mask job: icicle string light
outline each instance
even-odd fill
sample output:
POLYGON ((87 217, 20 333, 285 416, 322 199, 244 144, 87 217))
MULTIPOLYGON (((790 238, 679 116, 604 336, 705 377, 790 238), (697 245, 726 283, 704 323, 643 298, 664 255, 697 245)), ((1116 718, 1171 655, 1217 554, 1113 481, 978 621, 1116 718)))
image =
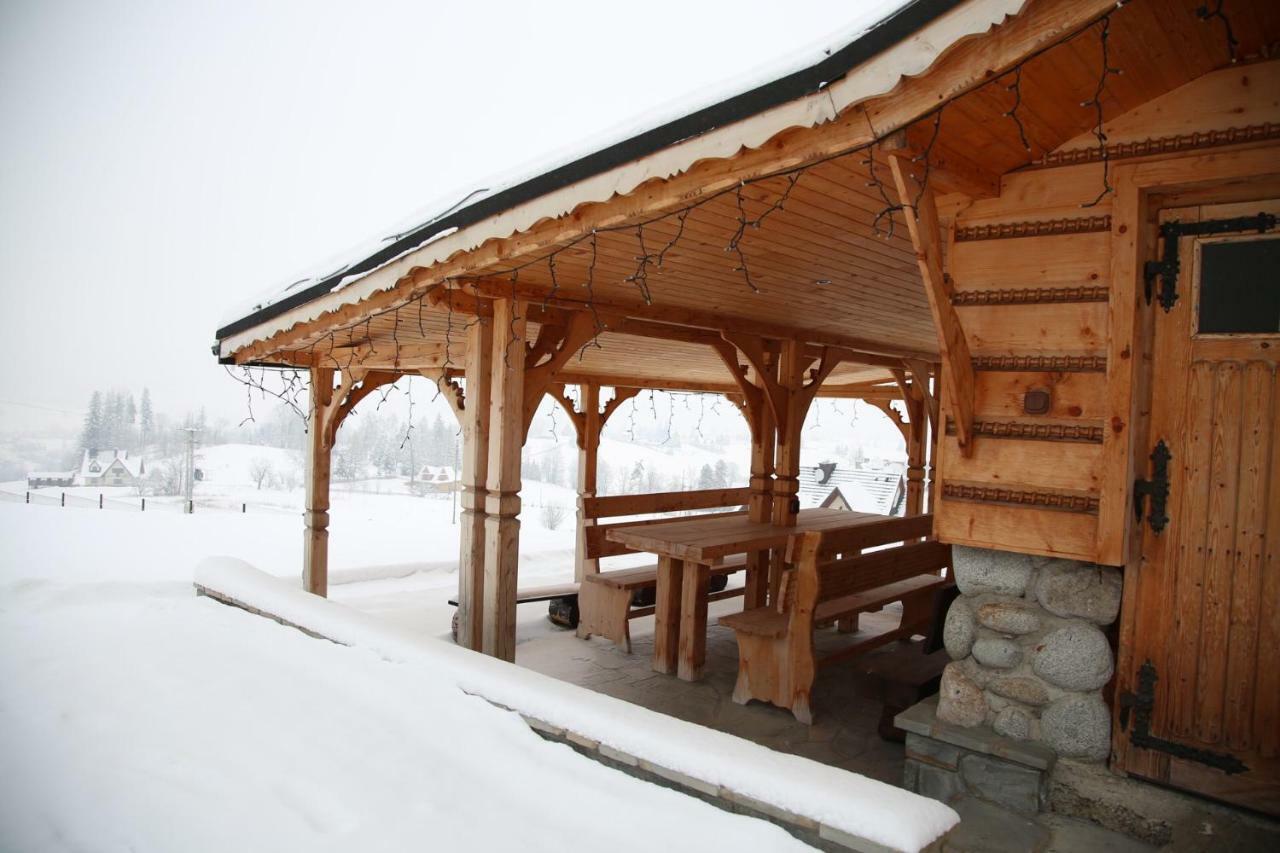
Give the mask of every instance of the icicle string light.
POLYGON ((1224 29, 1224 33, 1230 61, 1233 65, 1238 62, 1238 53, 1239 43, 1235 36, 1229 19, 1223 11, 1224 0, 1216 0, 1214 7, 1211 11, 1207 3, 1198 7, 1196 11, 1197 17, 1206 23, 1214 19, 1221 20, 1224 29))
POLYGON ((1010 109, 1004 113, 1004 117, 1009 118, 1013 121, 1017 129, 1021 144, 1028 154, 1032 153, 1032 148, 1028 139, 1025 128, 1017 111, 1022 103, 1022 66, 1020 65, 1014 68, 1014 82, 1006 88, 1014 94, 1014 102, 1010 109))
MULTIPOLYGON (((873 235, 890 238, 896 235, 894 214, 904 208, 891 197, 876 165, 875 148, 883 145, 885 133, 869 141, 815 159, 804 164, 757 175, 720 190, 705 194, 680 208, 657 213, 643 221, 596 228, 535 257, 490 272, 446 277, 440 284, 449 289, 462 282, 511 275, 511 298, 518 299, 517 275, 523 268, 546 261, 551 279, 551 291, 543 296, 543 309, 550 308, 553 300, 563 301, 563 270, 556 268, 560 255, 586 243, 589 247, 588 270, 582 286, 586 292, 585 309, 591 312, 597 336, 586 345, 602 348, 597 335, 606 330, 597 309, 595 289, 600 235, 630 231, 641 245, 635 272, 624 280, 637 286, 649 302, 652 298, 647 277, 652 268, 662 268, 667 255, 683 237, 687 218, 696 210, 732 193, 737 215, 734 231, 725 250, 737 261, 734 267, 752 292, 762 292, 750 271, 742 243, 748 228, 759 228, 773 213, 783 210, 797 183, 806 172, 834 160, 860 155, 869 177, 867 184, 885 204, 870 222, 873 235), (746 187, 782 178, 788 182, 779 195, 754 219, 747 212, 746 187), (675 217, 675 233, 657 253, 650 249, 646 228, 675 217)), ((1081 104, 1094 110, 1094 130, 1103 166, 1103 186, 1097 198, 1083 207, 1093 207, 1112 191, 1102 103, 1108 77, 1123 72, 1110 64, 1109 42, 1111 12, 1080 26, 1028 55, 1001 74, 994 75, 970 92, 959 93, 941 102, 933 114, 933 132, 924 152, 913 160, 924 162, 924 173, 917 196, 917 203, 927 187, 932 164, 929 156, 940 135, 941 111, 950 101, 1013 75, 1013 83, 1001 83, 1013 96, 1013 105, 1003 116, 1014 122, 1022 148, 1030 150, 1030 139, 1023 121, 1022 72, 1027 63, 1101 25, 1101 69, 1093 96, 1081 104)), ((346 326, 330 329, 309 346, 313 356, 321 352, 327 338, 328 364, 353 369, 378 351, 372 321, 392 312, 391 335, 398 359, 401 342, 399 310, 416 309, 419 336, 428 337, 423 302, 433 287, 427 286, 402 302, 374 311, 346 326), (338 354, 338 334, 344 335, 345 358, 338 354)), ((1201 22, 1220 22, 1233 63, 1239 57, 1239 43, 1221 0, 1199 6, 1194 12, 1201 22)), ((280 398, 305 417, 296 403, 296 388, 282 392, 267 388, 261 378, 228 372, 251 393, 256 388, 261 394, 280 398)), ((446 298, 444 374, 451 372, 455 309, 452 299, 446 298)), ((513 313, 504 358, 509 366, 510 343, 517 339, 514 326, 518 317, 513 313)), ((467 326, 480 321, 469 315, 467 326)), ((1117 0, 1117 9, 1129 0, 1117 0)))
POLYGON ((1094 134, 1098 142, 1099 152, 1102 168, 1102 189, 1093 201, 1083 204, 1082 207, 1089 208, 1097 205, 1114 190, 1109 181, 1109 152, 1107 144, 1107 136, 1104 129, 1104 117, 1102 100, 1108 77, 1112 75, 1118 75, 1122 72, 1110 65, 1108 45, 1110 30, 1110 14, 1101 19, 1100 41, 1101 65, 1097 86, 1092 98, 1082 103, 1081 107, 1092 107, 1095 112, 1094 134))

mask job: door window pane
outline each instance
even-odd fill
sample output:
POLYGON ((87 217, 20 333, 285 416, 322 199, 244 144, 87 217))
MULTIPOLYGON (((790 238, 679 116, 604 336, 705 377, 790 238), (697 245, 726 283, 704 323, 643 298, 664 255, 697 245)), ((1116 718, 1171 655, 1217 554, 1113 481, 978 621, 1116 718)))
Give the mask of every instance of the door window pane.
POLYGON ((1201 271, 1199 317, 1199 332, 1208 334, 1229 333, 1280 333, 1280 239, 1255 239, 1229 242, 1205 243, 1201 249, 1201 271))

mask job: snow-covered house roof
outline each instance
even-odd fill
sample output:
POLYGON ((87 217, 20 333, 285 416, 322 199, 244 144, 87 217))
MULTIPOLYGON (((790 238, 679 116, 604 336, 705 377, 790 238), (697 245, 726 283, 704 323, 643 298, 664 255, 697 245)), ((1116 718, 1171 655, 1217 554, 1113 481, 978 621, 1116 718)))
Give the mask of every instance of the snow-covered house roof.
POLYGON ((802 467, 799 476, 799 497, 803 508, 827 506, 833 492, 837 490, 851 510, 889 515, 898 513, 905 491, 905 484, 901 473, 891 470, 870 470, 841 466, 836 463, 824 462, 819 465, 802 467))
POLYGON ((77 474, 80 482, 87 484, 105 475, 111 468, 116 467, 126 472, 135 479, 146 474, 145 463, 141 456, 130 456, 127 450, 113 449, 85 449, 77 474))
POLYGON ((430 482, 455 482, 458 478, 455 469, 451 466, 423 465, 417 475, 419 480, 430 482))
POLYGON ((1025 0, 881 0, 861 6, 857 17, 826 40, 716 88, 705 90, 513 173, 429 208, 431 213, 359 247, 321 270, 233 310, 217 333, 217 354, 224 360, 239 347, 391 286, 412 267, 426 267, 490 240, 508 237, 543 219, 558 217, 581 205, 629 193, 647 181, 678 175, 703 159, 729 156, 744 148, 757 147, 786 128, 830 122, 851 105, 892 90, 901 79, 924 72, 946 49, 964 38, 985 32, 1021 9, 1025 0))

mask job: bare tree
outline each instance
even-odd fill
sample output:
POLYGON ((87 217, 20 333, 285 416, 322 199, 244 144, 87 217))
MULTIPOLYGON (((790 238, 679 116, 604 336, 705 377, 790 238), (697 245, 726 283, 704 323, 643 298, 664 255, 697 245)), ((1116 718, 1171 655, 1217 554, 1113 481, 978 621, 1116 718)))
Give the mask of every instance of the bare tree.
POLYGON ((547 503, 542 506, 541 513, 541 520, 544 527, 551 530, 556 530, 564 520, 566 513, 565 507, 561 504, 557 503, 547 503))
POLYGON ((264 457, 256 457, 250 462, 249 471, 251 477, 255 482, 257 489, 261 490, 264 483, 271 474, 274 469, 270 460, 264 457))

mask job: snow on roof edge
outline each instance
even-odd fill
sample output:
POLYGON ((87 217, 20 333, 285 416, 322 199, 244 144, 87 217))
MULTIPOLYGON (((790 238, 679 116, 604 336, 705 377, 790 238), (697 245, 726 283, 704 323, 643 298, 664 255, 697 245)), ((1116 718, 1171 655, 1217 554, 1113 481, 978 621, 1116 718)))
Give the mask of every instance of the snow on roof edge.
MULTIPOLYGON (((579 204, 624 194, 651 177, 670 177, 700 159, 729 156, 725 149, 757 146, 785 127, 817 124, 835 118, 834 111, 890 90, 901 78, 923 72, 946 49, 963 37, 984 32, 1020 11, 1026 0, 910 0, 841 50, 863 47, 864 41, 913 15, 909 31, 888 33, 894 38, 864 46, 870 51, 830 81, 824 81, 820 99, 800 93, 677 140, 667 142, 620 163, 578 176, 558 186, 535 188, 531 186, 555 176, 549 173, 536 174, 523 183, 489 192, 450 214, 446 225, 473 211, 476 218, 458 222, 449 235, 435 231, 380 258, 375 255, 335 271, 328 280, 303 279, 269 299, 259 302, 256 313, 240 317, 217 331, 219 357, 301 322, 313 319, 328 308, 305 313, 302 308, 312 308, 322 297, 392 267, 402 275, 406 266, 397 262, 434 242, 448 242, 449 249, 420 260, 413 266, 427 266, 460 251, 470 251, 491 238, 511 236, 528 224, 502 230, 495 223, 507 223, 515 213, 538 203, 538 216, 520 216, 522 221, 560 215, 579 204), (722 134, 732 127, 767 117, 778 125, 763 135, 757 127, 749 139, 736 140, 732 146, 726 144, 722 134), (665 173, 644 173, 636 166, 681 148, 686 152, 678 156, 672 155, 665 173), (549 201, 569 189, 592 185, 600 199, 585 192, 569 206, 549 201), (502 194, 527 189, 537 189, 526 198, 510 200, 492 210, 478 210, 502 194), (858 86, 847 87, 848 78, 855 69, 860 79, 858 86), (850 97, 832 96, 844 86, 850 97), (288 313, 288 321, 277 319, 288 313)), ((370 287, 347 295, 339 305, 357 302, 383 287, 370 287)), ((584 159, 611 153, 600 150, 584 159)))
POLYGON ((328 271, 304 276, 282 288, 277 287, 241 304, 224 314, 220 321, 223 329, 256 312, 266 310, 304 285, 317 284, 345 271, 366 258, 365 251, 374 250, 389 241, 425 228, 447 215, 467 209, 484 199, 534 178, 692 114, 814 66, 840 49, 851 46, 904 9, 929 0, 880 0, 868 4, 833 34, 764 63, 748 73, 724 79, 711 86, 679 96, 647 112, 599 132, 571 145, 498 173, 469 190, 457 189, 438 197, 382 235, 363 241, 338 257, 316 265, 316 269, 328 271))

